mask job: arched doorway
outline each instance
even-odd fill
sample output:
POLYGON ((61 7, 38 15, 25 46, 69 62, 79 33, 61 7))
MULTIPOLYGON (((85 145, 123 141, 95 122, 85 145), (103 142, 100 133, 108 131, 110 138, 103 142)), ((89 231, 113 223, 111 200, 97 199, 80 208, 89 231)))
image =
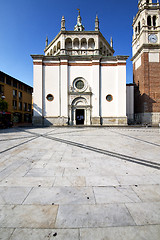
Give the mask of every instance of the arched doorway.
POLYGON ((90 111, 90 107, 91 106, 87 105, 87 100, 83 97, 79 97, 75 98, 72 102, 71 109, 71 124, 74 125, 90 125, 90 118, 91 116, 90 111))

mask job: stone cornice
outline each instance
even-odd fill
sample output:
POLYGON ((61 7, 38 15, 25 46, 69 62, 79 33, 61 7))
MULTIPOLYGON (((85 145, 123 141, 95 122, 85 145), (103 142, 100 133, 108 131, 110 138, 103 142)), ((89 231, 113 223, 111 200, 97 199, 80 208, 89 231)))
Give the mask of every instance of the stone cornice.
POLYGON ((100 62, 103 61, 125 61, 127 60, 129 56, 118 56, 120 55, 114 56, 103 56, 99 55, 85 56, 71 56, 63 55, 53 56, 37 55, 31 55, 31 56, 33 60, 50 61, 60 61, 64 60, 71 61, 92 61, 96 60, 100 62))
POLYGON ((160 44, 153 44, 155 45, 151 44, 143 44, 141 47, 131 59, 132 62, 144 49, 147 50, 156 49, 160 49, 160 44))

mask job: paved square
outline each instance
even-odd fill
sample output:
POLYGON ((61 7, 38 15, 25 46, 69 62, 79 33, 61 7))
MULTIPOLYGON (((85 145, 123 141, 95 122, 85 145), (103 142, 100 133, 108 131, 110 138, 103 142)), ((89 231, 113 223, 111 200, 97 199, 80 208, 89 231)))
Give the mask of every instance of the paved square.
POLYGON ((72 127, 54 127, 52 128, 16 128, 0 130, 0 239, 5 240, 36 240, 55 240, 118 240, 160 240, 160 128, 143 128, 81 127, 76 128, 72 127))

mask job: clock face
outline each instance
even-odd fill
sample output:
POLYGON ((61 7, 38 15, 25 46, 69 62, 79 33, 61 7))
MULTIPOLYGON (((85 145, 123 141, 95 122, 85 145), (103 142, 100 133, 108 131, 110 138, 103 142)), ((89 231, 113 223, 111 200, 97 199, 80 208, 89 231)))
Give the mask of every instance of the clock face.
POLYGON ((150 43, 156 43, 157 41, 158 40, 156 35, 155 34, 151 34, 151 36, 150 34, 148 38, 150 43))

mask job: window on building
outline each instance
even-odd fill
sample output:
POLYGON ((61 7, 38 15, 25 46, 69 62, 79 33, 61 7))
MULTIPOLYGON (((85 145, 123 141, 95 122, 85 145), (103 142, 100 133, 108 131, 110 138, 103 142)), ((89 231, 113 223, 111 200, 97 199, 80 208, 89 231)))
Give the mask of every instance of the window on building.
POLYGON ((1 95, 4 94, 4 85, 0 84, 0 93, 1 95))
POLYGON ((32 92, 32 90, 29 86, 27 89, 27 92, 31 94, 32 92))
POLYGON ((18 95, 19 93, 19 99, 22 99, 22 92, 19 91, 18 95))
POLYGON ((17 81, 15 80, 13 80, 13 87, 17 88, 17 81))
POLYGON ((141 27, 140 22, 138 22, 138 33, 140 33, 140 31, 141 27))
POLYGON ((151 16, 148 16, 147 19, 147 24, 150 28, 151 24, 151 16))
POLYGON ((82 80, 78 80, 75 85, 77 89, 82 89, 84 86, 84 82, 82 80))
POLYGON ((27 87, 28 86, 24 85, 24 91, 27 92, 27 87))
POLYGON ((12 102, 13 109, 16 110, 17 108, 17 102, 18 101, 14 100, 12 102))
POLYGON ((48 101, 53 101, 54 100, 54 96, 52 94, 48 94, 46 98, 47 98, 48 101))
POLYGON ((135 28, 135 33, 137 33, 137 25, 135 28))
POLYGON ((5 78, 2 74, 0 77, 0 82, 4 82, 3 83, 5 82, 5 78))
POLYGON ((17 90, 13 89, 13 97, 17 97, 17 90))
POLYGON ((111 102, 113 100, 113 96, 110 94, 106 96, 106 100, 109 102, 111 102))
POLYGON ((28 104, 28 111, 31 112, 31 104, 28 104))
POLYGON ((19 83, 18 86, 19 89, 23 90, 23 84, 21 83, 19 83))
POLYGON ((153 16, 153 25, 155 28, 156 24, 156 16, 153 16))
POLYGON ((19 102, 19 110, 22 110, 22 102, 19 102))
POLYGON ((12 83, 11 78, 7 77, 6 80, 6 84, 11 85, 12 83))
POLYGON ((27 103, 24 103, 24 111, 27 111, 27 103))

